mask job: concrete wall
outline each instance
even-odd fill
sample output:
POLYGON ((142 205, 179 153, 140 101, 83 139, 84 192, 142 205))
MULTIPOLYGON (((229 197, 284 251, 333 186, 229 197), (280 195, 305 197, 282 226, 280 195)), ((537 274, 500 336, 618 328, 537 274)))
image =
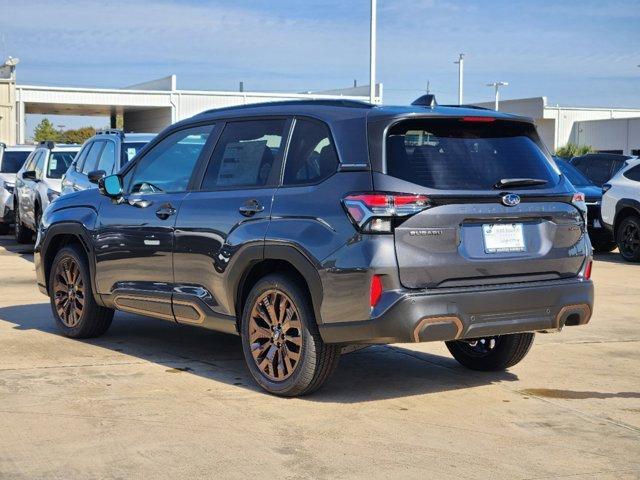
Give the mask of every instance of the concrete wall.
POLYGON ((160 131, 172 123, 172 108, 151 108, 147 109, 125 110, 123 114, 123 128, 125 132, 133 132, 156 133, 160 131))
POLYGON ((629 155, 635 151, 640 150, 640 118, 630 118, 626 119, 618 119, 600 120, 582 121, 574 123, 570 138, 572 143, 583 145, 590 145, 596 150, 622 150, 622 153, 629 155))
POLYGON ((15 144, 16 136, 15 130, 16 126, 16 107, 14 83, 10 80, 6 79, 0 79, 0 141, 8 145, 15 144))

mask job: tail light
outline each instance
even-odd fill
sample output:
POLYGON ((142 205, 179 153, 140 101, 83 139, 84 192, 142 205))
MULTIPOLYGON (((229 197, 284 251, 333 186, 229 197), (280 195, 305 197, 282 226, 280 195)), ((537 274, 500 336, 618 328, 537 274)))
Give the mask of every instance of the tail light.
POLYGON ((584 279, 589 280, 591 276, 593 262, 591 259, 587 264, 584 271, 583 276, 584 279))
POLYGON ((380 275, 374 275, 371 280, 370 293, 370 305, 372 309, 376 306, 382 294, 383 287, 380 275))
POLYGON ((573 194, 572 202, 575 203, 581 202, 585 202, 585 194, 582 192, 577 192, 573 194))
POLYGON ((461 117, 460 121, 464 122, 481 123, 490 123, 495 121, 496 120, 494 117, 472 116, 461 117))
POLYGON ((343 203, 350 218, 360 231, 368 233, 391 233, 395 224, 399 218, 410 216, 429 207, 427 196, 414 194, 369 192, 349 195, 343 199, 343 203))

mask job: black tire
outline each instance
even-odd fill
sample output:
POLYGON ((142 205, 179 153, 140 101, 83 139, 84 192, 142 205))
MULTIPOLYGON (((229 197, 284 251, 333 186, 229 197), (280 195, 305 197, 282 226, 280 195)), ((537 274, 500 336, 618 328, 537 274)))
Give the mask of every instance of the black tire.
POLYGON ((6 223, 0 223, 0 235, 8 235, 10 232, 10 225, 6 223))
POLYGON ((464 366, 470 369, 484 371, 499 371, 504 370, 517 364, 527 355, 534 341, 534 333, 520 333, 516 334, 504 335, 474 340, 478 343, 473 347, 469 340, 465 341, 451 341, 445 342, 448 349, 455 359, 464 366), (482 341, 489 345, 492 339, 496 342, 492 348, 476 348, 483 345, 482 341))
POLYGON ((255 284, 246 298, 240 322, 240 328, 244 358, 249 371, 256 382, 269 393, 281 396, 289 397, 306 395, 320 388, 328 379, 337 367, 341 352, 341 346, 325 344, 322 340, 318 330, 314 313, 308 293, 287 276, 279 274, 274 274, 263 277, 255 284), (253 351, 249 333, 252 313, 258 301, 270 292, 279 292, 287 297, 292 302, 297 314, 301 327, 298 331, 294 329, 300 336, 302 345, 298 352, 299 358, 288 377, 275 381, 260 369, 252 353, 258 346, 262 347, 265 343, 253 343, 253 351))
POLYGON ((630 215, 623 219, 616 228, 616 242, 619 250, 624 259, 631 262, 640 262, 640 217, 636 215, 630 215))
MULTIPOLYGON (((58 327, 65 336, 79 339, 97 337, 105 333, 111 324, 114 314, 114 310, 100 306, 95 301, 92 290, 90 273, 84 251, 78 245, 69 245, 59 251, 53 261, 49 276, 49 295, 52 312, 58 327), (64 262, 74 262, 78 267, 79 273, 78 277, 82 283, 83 293, 82 297, 84 300, 81 311, 76 324, 71 326, 66 324, 64 319, 60 315, 56 306, 56 276, 58 272, 58 266, 64 266, 64 262)), ((80 282, 74 282, 76 286, 80 282)))
POLYGON ((616 242, 612 240, 601 240, 592 243, 595 253, 608 253, 614 250, 617 246, 616 242))
POLYGON ((23 225, 20 217, 19 210, 19 205, 16 201, 15 210, 15 219, 14 232, 15 240, 20 244, 26 244, 32 242, 33 235, 32 231, 23 225))

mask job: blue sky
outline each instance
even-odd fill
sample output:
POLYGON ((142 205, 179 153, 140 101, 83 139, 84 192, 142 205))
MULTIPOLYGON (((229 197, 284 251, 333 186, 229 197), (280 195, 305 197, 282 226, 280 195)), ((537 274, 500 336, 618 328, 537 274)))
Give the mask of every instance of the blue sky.
MULTIPOLYGON (((0 0, 0 55, 19 57, 18 78, 20 83, 106 87, 123 86, 175 73, 181 89, 237 89, 239 79, 244 81, 246 90, 271 91, 304 91, 350 86, 355 78, 361 84, 368 83, 368 0, 334 1, 259 0, 251 1, 96 1, 90 0, 22 1, 0 0)), ((640 107, 640 0, 572 1, 379 0, 378 79, 384 83, 385 103, 407 103, 425 91, 427 80, 441 103, 457 101, 457 67, 453 63, 459 52, 465 52, 465 101, 484 101, 492 99, 492 90, 484 84, 494 80, 508 81, 511 85, 502 91, 503 98, 546 95, 552 104, 591 106, 640 107)))

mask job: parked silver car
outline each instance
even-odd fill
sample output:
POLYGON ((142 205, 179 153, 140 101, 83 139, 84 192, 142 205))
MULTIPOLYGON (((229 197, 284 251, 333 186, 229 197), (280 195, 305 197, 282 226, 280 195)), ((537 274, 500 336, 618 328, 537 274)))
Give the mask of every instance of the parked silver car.
POLYGON ((80 152, 73 163, 68 168, 62 180, 62 187, 61 194, 63 195, 77 191, 97 187, 97 179, 90 179, 88 175, 92 171, 102 172, 102 176, 118 172, 126 164, 150 141, 154 138, 156 134, 138 133, 125 133, 117 128, 99 132, 84 143, 80 152))
POLYGON ((51 142, 42 142, 31 154, 16 175, 14 193, 15 223, 15 238, 20 243, 27 243, 32 240, 33 234, 37 230, 41 216, 51 201, 60 196, 61 186, 61 178, 73 161, 80 149, 80 145, 58 144, 51 142))
POLYGON ((29 155, 36 147, 32 145, 22 145, 10 146, 0 143, 0 234, 4 235, 9 233, 10 227, 14 220, 13 199, 16 173, 22 166, 29 155))

